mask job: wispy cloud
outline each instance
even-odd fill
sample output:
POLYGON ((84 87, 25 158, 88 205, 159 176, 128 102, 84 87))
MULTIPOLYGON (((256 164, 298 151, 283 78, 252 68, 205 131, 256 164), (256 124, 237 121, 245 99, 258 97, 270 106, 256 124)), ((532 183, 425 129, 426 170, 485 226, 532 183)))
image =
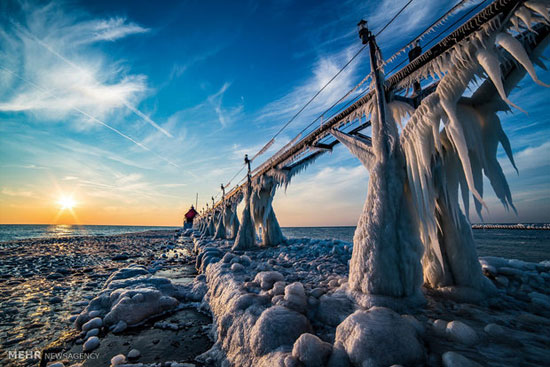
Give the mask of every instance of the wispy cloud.
MULTIPOLYGON (((322 56, 314 64, 309 77, 292 89, 289 93, 270 103, 260 110, 257 120, 260 125, 269 125, 271 130, 279 129, 315 95, 329 81, 333 78, 346 63, 357 51, 357 46, 351 46, 339 52, 322 56)), ((287 131, 294 131, 298 128, 303 128, 313 121, 321 113, 351 90, 358 81, 357 71, 361 56, 353 62, 335 79, 331 82, 289 127, 287 131)), ((361 92, 361 87, 349 96, 352 96, 361 92)), ((328 116, 324 116, 323 120, 330 117, 330 111, 328 116)), ((283 142, 285 143, 295 136, 290 138, 283 142)))
POLYGON ((1 83, 7 85, 12 92, 1 95, 0 111, 28 111, 38 113, 48 118, 64 117, 76 108, 93 113, 94 117, 102 119, 121 107, 125 107, 148 123, 168 136, 171 135, 148 116, 137 109, 134 105, 147 93, 146 79, 145 75, 132 75, 120 64, 108 64, 104 59, 104 55, 89 47, 92 43, 100 41, 114 41, 132 34, 148 32, 146 28, 127 22, 125 18, 95 19, 85 20, 64 11, 57 5, 51 3, 42 7, 26 7, 23 19, 10 19, 10 29, 0 34, 0 44, 9 50, 0 60, 4 70, 11 70, 16 74, 38 86, 48 86, 46 91, 35 88, 3 73, 1 83))
POLYGON ((242 113, 244 107, 243 104, 232 107, 225 107, 223 104, 223 98, 225 93, 228 89, 231 84, 226 82, 217 92, 209 96, 207 99, 208 104, 213 108, 215 112, 220 125, 224 128, 228 126, 235 121, 236 117, 242 113))

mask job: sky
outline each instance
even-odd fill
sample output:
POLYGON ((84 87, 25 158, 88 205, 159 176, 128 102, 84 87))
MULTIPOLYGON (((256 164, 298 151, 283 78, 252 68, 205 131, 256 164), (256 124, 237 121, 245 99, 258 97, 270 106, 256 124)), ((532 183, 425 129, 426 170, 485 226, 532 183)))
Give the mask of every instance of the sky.
MULTIPOLYGON (((356 30, 357 21, 364 17, 373 31, 381 28, 407 1, 403 0, 363 1, 143 1, 27 1, 5 0, 0 3, 0 223, 49 223, 141 225, 178 225, 198 194, 199 209, 242 168, 244 154, 254 155, 361 47, 356 30)), ((489 210, 483 214, 486 222, 550 222, 550 91, 525 78, 509 98, 530 113, 502 114, 502 124, 511 141, 519 172, 518 176, 499 149, 500 160, 507 175, 518 214, 504 210, 487 184, 485 195, 489 210)), ((274 198, 274 209, 282 226, 356 225, 366 194, 369 174, 359 161, 340 145, 294 179, 286 191, 280 189, 274 198)), ((278 136, 270 150, 253 162, 257 165, 287 143, 326 108, 362 80, 369 72, 368 52, 363 52, 321 93, 309 107, 278 136)), ((415 0, 377 39, 383 55, 389 56, 447 11, 456 1, 415 0)), ((537 67, 539 78, 550 83, 550 73, 537 67)), ((244 175, 243 171, 230 184, 236 184, 244 175)))

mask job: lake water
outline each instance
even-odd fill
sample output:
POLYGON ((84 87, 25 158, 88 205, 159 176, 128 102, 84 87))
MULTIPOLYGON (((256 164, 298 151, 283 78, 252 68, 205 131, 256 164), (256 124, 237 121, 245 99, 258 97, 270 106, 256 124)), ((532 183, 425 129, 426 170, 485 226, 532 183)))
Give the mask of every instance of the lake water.
POLYGON ((135 226, 101 225, 85 225, 81 226, 75 225, 0 225, 0 242, 10 241, 29 238, 46 238, 72 236, 90 236, 115 235, 125 233, 132 233, 150 230, 167 230, 179 228, 180 227, 150 226, 135 226))
MULTIPOLYGON (((473 229, 474 237, 476 241, 478 254, 480 256, 494 256, 517 259, 532 262, 538 262, 546 260, 550 260, 550 230, 497 229, 473 229)), ((294 228, 282 228, 283 234, 289 238, 298 238, 305 237, 321 239, 326 239, 331 238, 353 243, 353 235, 356 227, 296 227, 294 228)))
MULTIPOLYGON (((514 258, 526 261, 537 262, 550 259, 550 230, 495 229, 473 229, 479 256, 497 256, 509 258, 514 258)), ((146 226, 125 226, 91 225, 80 226, 72 225, 0 225, 0 241, 5 242, 28 238, 36 238, 74 236, 89 236, 112 235, 127 233, 140 232, 148 230, 172 230, 180 227, 146 226)), ((352 243, 355 227, 286 227, 281 229, 287 238, 299 238, 304 237, 322 239, 336 239, 352 243)))

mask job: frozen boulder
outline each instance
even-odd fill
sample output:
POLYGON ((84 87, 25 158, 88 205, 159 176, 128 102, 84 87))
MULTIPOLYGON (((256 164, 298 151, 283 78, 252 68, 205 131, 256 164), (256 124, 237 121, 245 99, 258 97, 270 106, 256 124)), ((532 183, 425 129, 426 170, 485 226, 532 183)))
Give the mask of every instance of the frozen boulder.
POLYGON ((421 344, 417 338, 417 333, 414 327, 395 312, 387 308, 381 307, 373 307, 366 311, 358 310, 344 320, 336 329, 335 344, 340 343, 348 355, 353 366, 390 366, 394 364, 413 365, 422 362, 424 357, 424 352, 421 344))
POLYGON ((111 357, 111 367, 114 367, 126 363, 126 357, 122 354, 117 354, 119 355, 115 355, 112 359, 111 357))
POLYGON ((280 273, 276 271, 264 271, 257 273, 255 278, 254 281, 258 283, 263 290, 268 290, 272 288, 275 282, 282 281, 284 280, 284 276, 280 273))
POLYGON ((250 334, 250 345, 251 349, 256 356, 262 356, 274 350, 283 345, 293 345, 297 338, 302 334, 311 330, 311 327, 306 317, 297 312, 281 306, 274 306, 265 310, 260 316, 253 327, 250 334))
POLYGON ((86 322, 82 327, 82 331, 86 332, 92 329, 100 328, 103 325, 102 320, 100 317, 96 317, 86 322))
POLYGON ((484 329, 485 332, 489 335, 495 338, 500 338, 505 336, 506 332, 504 328, 497 324, 491 323, 487 325, 486 325, 484 329))
POLYGON ((317 313, 317 316, 320 321, 331 326, 337 326, 354 311, 354 306, 350 299, 343 294, 335 293, 332 295, 322 295, 319 299, 319 305, 317 313))
POLYGON ((453 340, 458 342, 469 346, 473 345, 477 343, 478 339, 477 335, 474 329, 467 325, 459 321, 452 321, 447 324, 446 331, 447 335, 453 340))
POLYGON ((121 320, 115 325, 113 325, 112 330, 113 333, 120 333, 126 330, 127 328, 127 324, 125 321, 121 320))
POLYGON ((481 367, 481 365, 467 358, 456 352, 448 351, 450 352, 445 352, 442 356, 443 367, 481 367))
POLYGON ((86 341, 83 346, 83 351, 85 352, 89 352, 94 350, 99 346, 100 342, 98 337, 97 336, 93 336, 86 340, 86 341))
POLYGON ((179 303, 175 298, 165 295, 161 292, 155 289, 140 289, 136 290, 124 290, 115 294, 115 292, 111 293, 112 305, 111 309, 104 318, 105 325, 113 325, 122 320, 128 325, 136 325, 154 316, 159 315, 175 308, 179 303), (143 301, 137 302, 131 298, 134 292, 143 294, 143 301))
POLYGON ((242 264, 238 263, 233 263, 231 266, 231 270, 234 272, 242 272, 244 270, 244 266, 242 264))
POLYGON ((444 320, 440 319, 436 319, 438 320, 433 321, 433 328, 435 332, 435 334, 439 336, 443 336, 446 334, 446 330, 448 322, 444 320))
POLYGON ((289 308, 302 313, 305 312, 307 305, 307 297, 306 297, 303 285, 299 281, 294 283, 290 284, 285 287, 284 296, 284 305, 289 308))
POLYGON ((307 367, 316 367, 325 365, 331 355, 332 349, 332 345, 323 341, 316 336, 308 333, 303 333, 296 341, 293 346, 292 355, 300 361, 307 367))
POLYGON ((128 354, 128 359, 136 359, 140 357, 141 356, 141 352, 140 351, 136 349, 132 349, 128 354))

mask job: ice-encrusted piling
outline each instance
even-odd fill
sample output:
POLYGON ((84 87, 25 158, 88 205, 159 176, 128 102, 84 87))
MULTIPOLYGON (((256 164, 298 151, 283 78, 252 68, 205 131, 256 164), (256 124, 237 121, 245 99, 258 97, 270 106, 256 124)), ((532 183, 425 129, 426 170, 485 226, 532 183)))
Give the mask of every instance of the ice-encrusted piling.
POLYGON ((251 186, 249 186, 244 194, 245 206, 243 210, 241 218, 242 222, 238 230, 236 238, 234 242, 233 249, 236 250, 247 250, 256 247, 256 239, 255 226, 252 218, 250 201, 251 195, 251 186))
POLYGON ((226 239, 227 235, 226 233, 227 221, 226 216, 227 218, 227 205, 225 201, 225 188, 223 184, 221 184, 222 196, 222 201, 220 207, 221 207, 215 234, 214 237, 216 239, 226 239))
POLYGON ((422 272, 420 262, 422 251, 422 245, 415 229, 416 225, 409 198, 405 193, 406 186, 405 158, 398 141, 398 133, 396 122, 387 114, 381 76, 377 68, 377 48, 370 33, 368 39, 371 50, 371 67, 375 76, 373 83, 376 90, 376 100, 371 104, 372 144, 360 138, 345 134, 337 130, 333 130, 333 135, 357 157, 369 171, 369 176, 367 198, 354 235, 354 246, 350 264, 349 281, 350 288, 368 295, 402 298, 411 297, 421 299, 422 272))
POLYGON ((214 236, 215 239, 225 239, 226 237, 226 227, 224 221, 226 215, 225 212, 225 207, 221 212, 219 216, 218 221, 216 228, 216 230, 214 236))
POLYGON ((276 183, 272 176, 262 175, 253 186, 254 189, 252 197, 252 209, 254 221, 257 230, 260 226, 262 229, 262 246, 272 246, 283 242, 284 238, 272 206, 273 199, 276 189, 276 183))
POLYGON ((256 233, 251 210, 251 200, 253 189, 251 178, 251 161, 246 154, 244 160, 248 169, 246 190, 244 194, 245 204, 241 218, 242 222, 238 230, 237 235, 232 248, 234 250, 247 250, 256 247, 256 233))
MULTIPOLYGON (((473 36, 441 57, 430 72, 443 75, 434 93, 423 100, 420 106, 412 115, 400 138, 406 154, 408 179, 419 220, 422 240, 426 248, 423 264, 425 282, 434 287, 463 287, 486 293, 494 293, 495 289, 481 273, 470 223, 461 210, 459 204, 459 192, 462 197, 466 212, 469 207, 469 192, 473 193, 476 209, 481 217, 483 186, 483 174, 487 177, 497 196, 505 207, 514 209, 511 194, 503 171, 497 159, 497 149, 500 142, 515 168, 510 143, 501 126, 497 112, 509 110, 505 102, 510 103, 507 96, 525 74, 525 70, 511 59, 526 55, 519 40, 510 41, 510 36, 500 36, 505 29, 494 19, 473 36), (484 71, 490 76, 475 92, 470 99, 461 96, 476 76, 483 76, 484 71), (494 48, 495 39, 506 42, 510 55, 494 48), (440 119, 444 124, 444 129, 439 133, 440 119), (499 58, 505 61, 504 66, 500 65, 499 58)), ((536 60, 548 43, 548 36, 530 54, 536 60)), ((522 57, 520 63, 530 70, 533 66, 528 58, 522 57)))

